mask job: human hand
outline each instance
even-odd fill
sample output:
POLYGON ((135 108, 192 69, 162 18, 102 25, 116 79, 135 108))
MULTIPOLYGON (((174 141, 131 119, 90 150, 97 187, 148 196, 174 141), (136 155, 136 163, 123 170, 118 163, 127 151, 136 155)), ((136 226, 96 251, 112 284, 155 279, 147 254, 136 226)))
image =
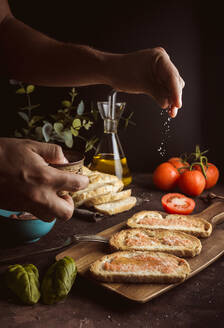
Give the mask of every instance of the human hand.
POLYGON ((28 211, 39 218, 44 220, 51 219, 55 217, 63 220, 67 220, 72 216, 74 209, 74 204, 72 198, 68 195, 58 197, 58 192, 65 190, 68 191, 75 191, 85 188, 88 184, 88 179, 87 177, 64 171, 59 170, 48 165, 49 164, 61 164, 67 161, 63 154, 61 147, 57 145, 38 142, 26 139, 4 138, 0 138, 0 158, 1 162, 0 171, 0 207, 9 210, 28 211))
MULTIPOLYGON (((170 59, 169 56, 163 48, 159 47, 158 48, 142 50, 123 55, 118 55, 114 58, 117 62, 117 72, 116 77, 112 82, 114 88, 118 91, 120 91, 137 94, 142 93, 150 95, 159 105, 163 109, 168 109, 168 112, 171 117, 176 117, 178 110, 182 105, 182 90, 185 84, 178 71, 170 59)), ((114 72, 110 75, 114 77, 114 72)))

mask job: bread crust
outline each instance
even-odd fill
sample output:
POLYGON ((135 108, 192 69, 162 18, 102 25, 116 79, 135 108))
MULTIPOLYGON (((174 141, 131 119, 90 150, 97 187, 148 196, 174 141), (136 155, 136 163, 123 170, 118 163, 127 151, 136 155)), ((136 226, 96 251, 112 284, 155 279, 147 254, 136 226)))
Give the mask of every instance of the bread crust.
POLYGON ((73 198, 78 200, 80 196, 81 198, 83 193, 88 191, 93 190, 108 183, 113 184, 118 182, 118 181, 122 183, 122 181, 118 178, 115 176, 107 174, 97 172, 92 175, 89 176, 89 184, 86 189, 79 190, 75 192, 71 193, 71 195, 73 198))
POLYGON ((82 174, 88 176, 92 174, 94 172, 88 168, 89 167, 83 166, 82 169, 82 174))
POLYGON ((109 192, 117 192, 118 190, 122 190, 122 189, 124 185, 122 181, 120 180, 118 180, 114 182, 116 183, 104 183, 95 188, 94 189, 94 184, 91 185, 90 183, 89 188, 84 189, 83 192, 77 195, 72 194, 74 195, 72 196, 74 203, 75 207, 77 207, 83 204, 87 201, 93 197, 99 196, 109 192))
POLYGON ((171 254, 164 253, 158 252, 138 252, 140 251, 133 252, 123 251, 121 252, 116 252, 112 254, 104 256, 98 260, 93 263, 90 267, 90 272, 93 278, 105 282, 116 282, 139 283, 177 283, 185 280, 188 276, 190 272, 190 267, 187 261, 179 258, 171 254), (151 254, 154 256, 160 257, 168 259, 175 259, 178 264, 178 269, 175 273, 171 274, 158 273, 156 274, 152 272, 145 273, 133 272, 126 273, 118 272, 108 272, 102 268, 102 264, 106 261, 110 261, 114 256, 118 256, 132 255, 138 255, 151 254))
POLYGON ((112 215, 116 214, 129 210, 135 206, 136 202, 137 201, 135 197, 132 196, 121 200, 119 200, 99 205, 95 205, 94 208, 99 212, 108 215, 112 215))
POLYGON ((166 215, 164 219, 159 212, 155 211, 141 211, 136 213, 133 216, 127 220, 127 226, 133 228, 141 228, 155 230, 161 229, 173 231, 180 231, 188 233, 193 235, 199 237, 205 238, 210 236, 212 232, 212 225, 207 221, 200 217, 181 215, 178 214, 166 215), (138 220, 143 217, 148 215, 151 213, 156 215, 156 217, 161 218, 165 220, 167 219, 176 218, 176 219, 181 218, 188 218, 186 219, 193 222, 197 222, 197 221, 201 223, 201 229, 199 230, 195 228, 195 229, 189 227, 183 226, 182 227, 165 225, 164 226, 160 225, 156 226, 157 225, 144 224, 138 223, 138 220))
POLYGON ((127 189, 129 190, 126 190, 118 192, 109 192, 107 193, 102 195, 96 196, 90 199, 84 204, 89 207, 96 205, 98 205, 110 202, 127 198, 131 196, 131 189, 127 189))
POLYGON ((177 231, 169 231, 160 229, 156 230, 142 229, 135 228, 131 229, 122 230, 116 233, 111 237, 109 242, 111 247, 112 251, 116 251, 120 250, 127 251, 156 251, 169 253, 177 256, 184 257, 193 257, 197 255, 201 252, 202 246, 200 240, 196 237, 186 233, 177 231), (130 246, 125 243, 126 238, 135 236, 143 232, 147 236, 153 241, 156 241, 156 245, 149 244, 148 246, 139 247, 138 245, 134 245, 130 246), (176 246, 171 238, 177 238, 183 241, 188 240, 192 243, 188 246, 180 245, 182 246, 176 246), (164 243, 164 238, 168 238, 170 242, 168 245, 164 243))

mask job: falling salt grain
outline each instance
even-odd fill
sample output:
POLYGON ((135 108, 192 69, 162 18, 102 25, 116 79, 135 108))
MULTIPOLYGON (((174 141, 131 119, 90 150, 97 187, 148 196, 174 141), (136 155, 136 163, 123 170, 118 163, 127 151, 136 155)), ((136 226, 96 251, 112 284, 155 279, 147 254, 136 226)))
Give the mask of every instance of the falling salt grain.
POLYGON ((165 120, 162 124, 163 129, 162 130, 162 136, 160 144, 157 150, 162 158, 163 157, 167 154, 167 143, 170 136, 169 134, 170 130, 170 124, 171 118, 172 117, 168 116, 168 111, 161 110, 160 114, 163 118, 161 119, 164 119, 164 116, 166 113, 165 120))

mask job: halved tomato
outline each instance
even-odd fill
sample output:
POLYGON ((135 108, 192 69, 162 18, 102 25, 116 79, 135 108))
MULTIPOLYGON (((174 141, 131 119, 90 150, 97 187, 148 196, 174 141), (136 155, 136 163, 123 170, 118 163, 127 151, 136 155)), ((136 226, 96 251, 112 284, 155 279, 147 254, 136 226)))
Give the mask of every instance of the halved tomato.
POLYGON ((191 214, 195 207, 195 201, 192 199, 182 194, 178 193, 169 193, 165 195, 164 195, 161 200, 162 204, 163 207, 166 212, 172 214, 191 214))

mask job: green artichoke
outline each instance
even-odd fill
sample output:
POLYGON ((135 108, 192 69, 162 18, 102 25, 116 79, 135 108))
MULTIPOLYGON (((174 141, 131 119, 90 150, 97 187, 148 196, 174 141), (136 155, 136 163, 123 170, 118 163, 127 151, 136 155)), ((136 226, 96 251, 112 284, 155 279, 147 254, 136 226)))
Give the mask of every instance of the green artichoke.
POLYGON ((16 264, 8 267, 6 274, 6 283, 9 289, 11 289, 20 299, 23 303, 31 305, 37 303, 40 297, 40 293, 39 288, 40 287, 39 280, 39 273, 37 267, 32 264, 22 265, 16 264))
POLYGON ((58 302, 62 300, 67 296, 71 289, 76 277, 77 271, 76 265, 74 259, 67 256, 52 265, 48 270, 43 279, 41 286, 41 290, 42 300, 44 304, 53 304, 58 302))

